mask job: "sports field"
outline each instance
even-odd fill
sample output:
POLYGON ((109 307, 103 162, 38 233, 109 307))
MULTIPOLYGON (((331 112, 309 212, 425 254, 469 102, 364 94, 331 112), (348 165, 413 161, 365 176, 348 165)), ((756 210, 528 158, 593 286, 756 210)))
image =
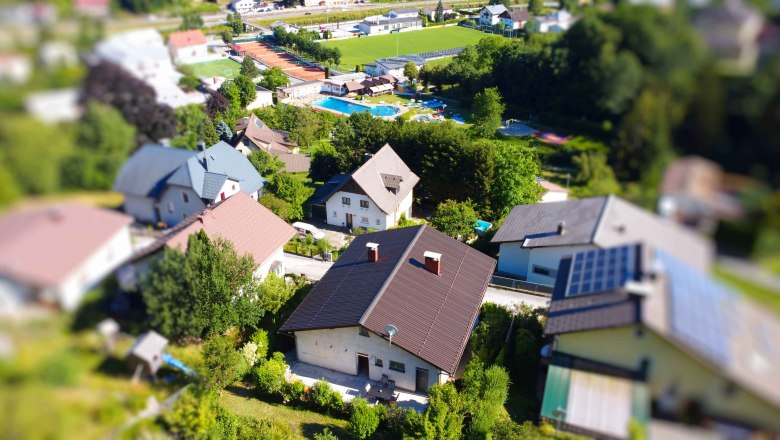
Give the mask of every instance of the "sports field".
POLYGON ((238 63, 230 59, 222 59, 218 60, 188 65, 192 68, 194 74, 198 77, 210 77, 214 76, 227 77, 232 77, 237 76, 240 72, 241 65, 238 63), (230 74, 225 73, 227 70, 231 70, 230 74))
POLYGON ((413 54, 473 45, 486 36, 481 31, 457 26, 450 27, 440 27, 393 34, 372 36, 323 42, 325 46, 340 48, 342 53, 341 68, 352 70, 358 64, 371 62, 379 58, 389 57, 398 55, 413 54))

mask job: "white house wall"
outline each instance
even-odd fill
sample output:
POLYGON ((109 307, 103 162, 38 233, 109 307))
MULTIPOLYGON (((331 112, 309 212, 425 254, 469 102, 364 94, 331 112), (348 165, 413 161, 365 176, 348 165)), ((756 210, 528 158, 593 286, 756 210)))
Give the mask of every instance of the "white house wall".
POLYGON ((448 375, 432 365, 382 338, 370 332, 368 336, 360 336, 358 327, 345 328, 302 331, 295 333, 297 355, 299 361, 353 375, 358 375, 358 353, 367 354, 369 363, 369 379, 380 381, 382 374, 386 374, 390 379, 395 380, 397 387, 409 390, 416 390, 416 368, 428 369, 428 386, 448 380, 448 375), (389 370, 390 360, 403 363, 405 367, 405 373, 389 370), (382 360, 383 367, 376 366, 377 358, 382 360))
POLYGON ((396 226, 398 219, 402 213, 406 213, 408 219, 411 215, 412 191, 401 201, 395 211, 387 215, 366 195, 352 193, 340 191, 330 197, 326 203, 327 215, 327 223, 332 225, 346 227, 346 214, 350 212, 353 216, 352 228, 363 227, 367 229, 384 230, 396 226), (350 198, 350 205, 341 204, 343 196, 350 198), (360 208, 360 200, 368 201, 368 208, 360 208))
POLYGON ((284 276, 286 269, 283 247, 281 247, 275 251, 273 255, 272 255, 255 270, 254 274, 257 279, 263 281, 270 271, 271 267, 274 263, 278 261, 282 263, 281 274, 276 274, 279 275, 284 276))
POLYGON ((161 220, 169 226, 173 226, 179 223, 186 217, 202 210, 206 206, 198 195, 190 188, 172 185, 167 188, 160 198, 159 205, 161 220), (183 193, 187 193, 187 202, 184 201, 183 193))
POLYGON ((522 247, 522 242, 512 242, 510 243, 502 243, 500 247, 499 258, 497 270, 517 277, 530 282, 550 286, 554 285, 560 261, 564 256, 587 250, 598 248, 592 245, 574 246, 559 246, 527 249, 522 247), (540 274, 533 271, 535 265, 552 271, 550 276, 540 274))
POLYGON ((193 45, 179 48, 173 47, 171 51, 175 63, 193 63, 207 59, 209 55, 208 52, 208 45, 204 43, 204 44, 193 45))
POLYGON ((43 295, 50 295, 55 297, 43 298, 44 300, 57 303, 65 310, 72 310, 76 309, 86 291, 95 286, 107 275, 113 271, 131 255, 133 251, 129 225, 119 231, 101 246, 80 265, 68 275, 61 285, 54 288, 44 290, 43 295))
POLYGON ((540 202, 543 203, 555 202, 564 201, 568 200, 568 193, 564 192, 556 191, 546 191, 542 196, 540 202))

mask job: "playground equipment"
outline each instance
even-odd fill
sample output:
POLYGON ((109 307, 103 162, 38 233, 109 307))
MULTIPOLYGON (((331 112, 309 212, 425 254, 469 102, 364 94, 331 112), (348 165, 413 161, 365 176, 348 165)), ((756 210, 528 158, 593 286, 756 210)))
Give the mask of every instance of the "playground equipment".
POLYGON ((181 361, 166 352, 162 353, 163 362, 167 365, 173 368, 177 369, 190 376, 194 377, 197 374, 192 369, 188 367, 181 361))

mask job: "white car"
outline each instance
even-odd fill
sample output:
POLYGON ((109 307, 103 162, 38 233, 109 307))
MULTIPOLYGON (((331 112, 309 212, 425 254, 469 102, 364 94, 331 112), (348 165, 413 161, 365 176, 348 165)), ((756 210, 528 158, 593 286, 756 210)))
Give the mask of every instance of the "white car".
POLYGON ((297 231, 300 238, 305 238, 307 234, 311 235, 314 239, 318 240, 325 237, 325 233, 320 230, 316 227, 310 224, 301 222, 296 222, 291 225, 297 231))

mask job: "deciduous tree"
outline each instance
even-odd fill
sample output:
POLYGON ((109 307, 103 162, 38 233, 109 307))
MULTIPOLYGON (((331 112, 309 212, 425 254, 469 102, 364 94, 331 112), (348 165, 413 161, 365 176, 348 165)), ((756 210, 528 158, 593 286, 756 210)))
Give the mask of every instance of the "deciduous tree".
POLYGON ((505 109, 501 96, 496 88, 488 88, 481 92, 476 94, 474 98, 472 109, 473 128, 476 136, 488 138, 495 136, 496 130, 500 127, 502 120, 502 116, 505 109))
POLYGON ((440 231, 456 239, 467 239, 474 235, 474 229, 478 216, 473 203, 469 200, 462 202, 458 202, 454 200, 448 200, 439 204, 430 219, 431 226, 440 231))
POLYGON ((240 74, 246 76, 250 78, 254 78, 259 75, 259 70, 258 70, 253 58, 249 55, 246 55, 242 61, 242 66, 240 70, 240 74))

